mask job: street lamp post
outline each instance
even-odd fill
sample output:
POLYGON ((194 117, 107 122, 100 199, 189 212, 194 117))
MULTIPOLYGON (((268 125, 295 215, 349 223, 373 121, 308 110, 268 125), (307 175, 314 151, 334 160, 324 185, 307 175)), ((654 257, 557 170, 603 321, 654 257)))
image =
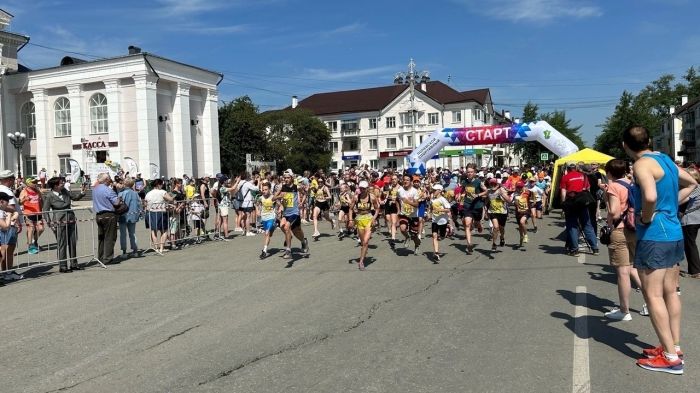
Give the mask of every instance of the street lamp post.
POLYGON ((11 141, 17 151, 17 177, 20 178, 22 177, 21 170, 21 150, 26 139, 26 134, 18 132, 13 133, 8 133, 7 136, 11 141))

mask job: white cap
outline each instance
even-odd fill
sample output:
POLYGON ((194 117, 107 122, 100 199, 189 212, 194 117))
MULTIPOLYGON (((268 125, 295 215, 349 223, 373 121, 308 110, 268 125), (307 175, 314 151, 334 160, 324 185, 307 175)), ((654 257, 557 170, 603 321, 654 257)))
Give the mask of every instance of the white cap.
POLYGON ((294 173, 293 173, 292 169, 288 169, 284 171, 283 174, 284 175, 292 177, 294 177, 294 173))
POLYGON ((433 190, 438 190, 442 191, 443 190, 443 186, 439 184, 434 184, 432 187, 433 190))
POLYGON ((360 187, 358 188, 368 188, 369 186, 368 182, 363 180, 364 181, 360 181, 358 186, 360 187))
POLYGON ((551 177, 548 175, 543 178, 546 180, 551 180, 551 177))
POLYGON ((477 175, 479 177, 484 177, 484 173, 483 171, 479 171, 477 175))
POLYGON ((520 169, 517 167, 513 167, 512 172, 520 172, 520 169))
POLYGON ((500 171, 496 171, 495 174, 497 175, 501 175, 501 172, 500 171))
POLYGON ((488 174, 487 172, 486 178, 489 179, 493 178, 494 176, 494 174, 490 172, 488 174))

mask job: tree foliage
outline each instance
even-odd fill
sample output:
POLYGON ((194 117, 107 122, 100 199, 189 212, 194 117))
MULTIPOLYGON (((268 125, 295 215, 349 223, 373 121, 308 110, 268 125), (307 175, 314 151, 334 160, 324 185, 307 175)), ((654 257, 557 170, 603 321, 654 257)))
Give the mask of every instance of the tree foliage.
POLYGON ((296 109, 271 112, 264 117, 264 122, 269 131, 269 150, 272 156, 278 158, 278 167, 290 168, 297 173, 310 169, 327 169, 330 165, 332 153, 329 148, 331 134, 325 124, 318 119, 310 112, 297 107, 296 109))
MULTIPOLYGON (((539 108, 537 104, 529 101, 524 108, 522 117, 522 121, 525 123, 541 120, 547 121, 551 126, 560 132, 574 143, 581 149, 586 147, 579 132, 581 125, 575 127, 571 125, 571 120, 567 119, 565 111, 556 111, 539 115, 538 112, 539 108)), ((540 153, 549 153, 550 157, 554 154, 538 142, 525 142, 515 144, 513 149, 515 154, 521 155, 523 161, 529 164, 538 163, 540 160, 540 153)))
POLYGON ((681 96, 686 93, 691 100, 700 96, 700 77, 694 67, 690 67, 683 78, 684 82, 674 83, 675 77, 669 74, 662 75, 642 89, 639 93, 635 95, 627 91, 623 92, 614 111, 605 121, 602 132, 596 138, 594 146, 596 150, 618 158, 624 158, 624 152, 621 147, 622 133, 625 128, 634 125, 641 125, 646 127, 652 136, 660 130, 664 121, 669 115, 669 107, 680 105, 681 96))
POLYGON ((248 96, 243 96, 223 105, 219 109, 220 148, 222 172, 230 174, 237 174, 245 170, 246 154, 251 154, 254 160, 276 161, 278 169, 292 168, 295 172, 310 169, 328 169, 331 161, 331 153, 328 146, 331 136, 326 126, 311 113, 301 109, 273 111, 261 114, 256 106, 248 96))

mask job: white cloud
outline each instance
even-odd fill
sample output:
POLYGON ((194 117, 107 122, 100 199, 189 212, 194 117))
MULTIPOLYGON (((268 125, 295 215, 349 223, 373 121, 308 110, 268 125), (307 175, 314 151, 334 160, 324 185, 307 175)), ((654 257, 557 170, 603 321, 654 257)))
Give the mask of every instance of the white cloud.
POLYGON ((386 66, 374 67, 361 69, 342 71, 335 71, 324 69, 314 68, 304 69, 303 76, 307 78, 326 80, 333 81, 348 80, 356 78, 380 74, 386 74, 388 80, 392 77, 394 72, 402 67, 394 65, 388 65, 386 66))
POLYGON ((185 15, 206 12, 222 9, 227 7, 233 2, 229 2, 221 0, 158 0, 168 15, 185 15))
POLYGON ((558 19, 575 18, 579 19, 597 17, 601 16, 603 13, 601 8, 592 4, 588 1, 566 0, 491 0, 487 1, 465 0, 451 0, 454 2, 465 6, 473 12, 482 14, 489 17, 496 19, 515 21, 536 22, 546 22, 558 19))
POLYGON ((194 34, 213 35, 222 35, 231 34, 246 33, 251 30, 251 26, 246 24, 239 24, 241 25, 217 26, 195 26, 175 27, 176 30, 181 31, 186 31, 194 34))

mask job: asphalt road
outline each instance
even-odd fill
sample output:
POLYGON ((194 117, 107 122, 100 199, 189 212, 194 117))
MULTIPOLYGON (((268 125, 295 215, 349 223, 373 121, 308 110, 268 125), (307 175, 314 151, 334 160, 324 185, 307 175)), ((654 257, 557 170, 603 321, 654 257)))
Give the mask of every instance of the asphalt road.
MULTIPOLYGON (((70 274, 57 274, 55 268, 27 274, 31 278, 1 287, 0 350, 2 392, 428 392, 621 392, 644 391, 695 392, 700 384, 694 354, 700 351, 699 281, 682 278, 683 320, 683 347, 687 360, 683 377, 641 370, 634 363, 641 348, 657 344, 649 319, 634 313, 631 322, 608 322, 601 314, 616 303, 615 273, 607 266, 607 252, 578 259, 562 255, 561 220, 551 215, 523 250, 512 246, 517 239, 514 223, 508 222, 507 246, 491 254, 490 243, 479 234, 475 254, 467 257, 461 239, 443 241, 444 260, 436 266, 423 254, 413 255, 399 247, 394 253, 380 235, 375 235, 369 254, 375 261, 362 273, 351 263, 360 253, 353 240, 337 241, 326 224, 321 225, 327 235, 311 245, 311 257, 297 259, 290 268, 278 253, 263 261, 258 260, 261 237, 238 237, 228 242, 209 242, 183 250, 132 259, 105 269, 96 267, 70 274)), ((636 310, 642 306, 641 294, 633 293, 632 307, 636 310)), ((274 234, 273 249, 282 245, 282 234, 274 234)))

